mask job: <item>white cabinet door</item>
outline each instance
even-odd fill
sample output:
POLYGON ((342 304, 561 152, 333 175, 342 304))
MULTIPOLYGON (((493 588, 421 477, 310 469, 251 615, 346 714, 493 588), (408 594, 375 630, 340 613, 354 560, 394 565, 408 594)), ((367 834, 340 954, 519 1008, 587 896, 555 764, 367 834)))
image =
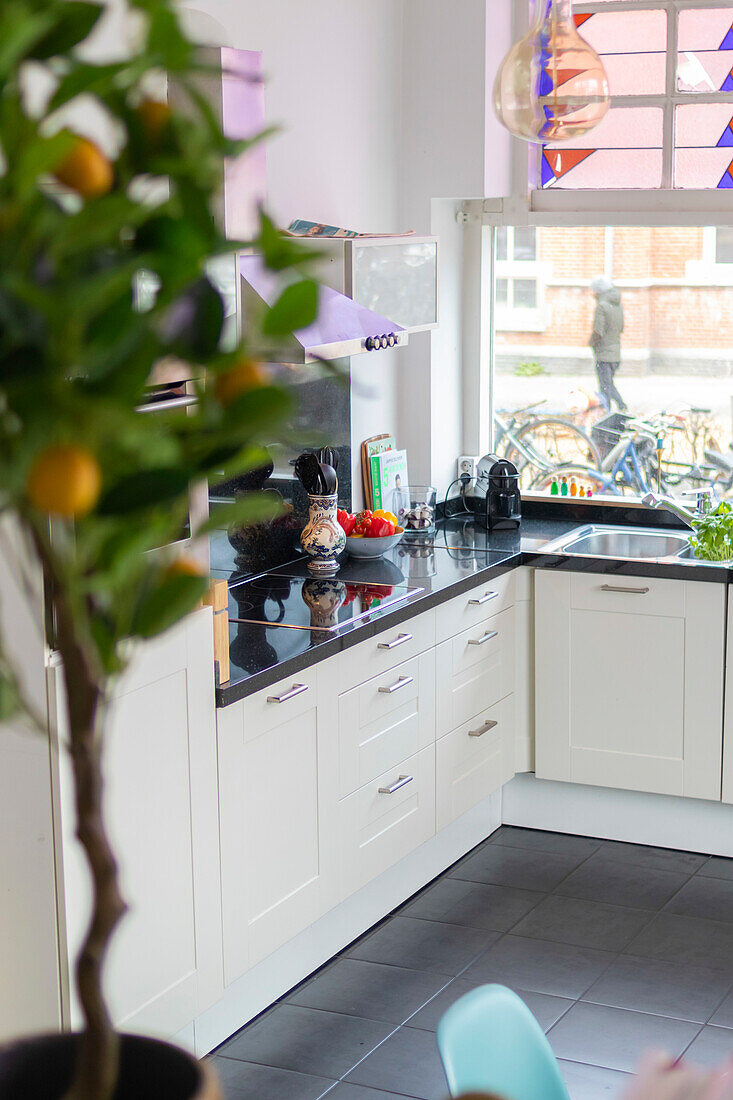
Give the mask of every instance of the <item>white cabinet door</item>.
MULTIPOLYGON (((176 1034, 220 996, 223 990, 218 839, 215 708, 213 668, 213 634, 210 608, 195 613, 157 640, 140 647, 112 702, 104 763, 108 829, 119 860, 122 892, 130 908, 114 937, 106 970, 106 985, 115 1024, 126 1030, 168 1036, 176 1034)), ((90 883, 75 836, 69 765, 62 752, 60 764, 64 909, 70 969, 86 926, 90 883)), ((61 695, 61 670, 55 667, 51 686, 58 715, 61 695)), ((72 991, 71 1022, 80 1022, 72 991)))
POLYGON ((515 635, 515 614, 513 606, 480 621, 436 647, 436 713, 437 735, 442 736, 514 691, 515 635))
POLYGON ((709 799, 720 799, 725 598, 725 587, 715 584, 538 570, 535 579, 536 775, 543 778, 709 799))
POLYGON ((436 824, 439 831, 513 778, 515 771, 515 696, 510 694, 505 699, 477 715, 436 742, 436 824))
POLYGON ((728 598, 727 640, 726 651, 726 678, 723 760, 722 801, 733 805, 733 594, 728 598))
POLYGON ((326 740, 335 732, 319 713, 316 669, 310 669, 218 712, 219 768, 225 982, 229 984, 324 913, 331 887, 328 853, 334 839, 326 814, 319 816, 319 804, 335 792, 325 770, 336 751, 326 740))
POLYGON ((435 651, 431 649, 417 657, 408 660, 339 696, 339 795, 345 797, 388 769, 435 741, 435 651))

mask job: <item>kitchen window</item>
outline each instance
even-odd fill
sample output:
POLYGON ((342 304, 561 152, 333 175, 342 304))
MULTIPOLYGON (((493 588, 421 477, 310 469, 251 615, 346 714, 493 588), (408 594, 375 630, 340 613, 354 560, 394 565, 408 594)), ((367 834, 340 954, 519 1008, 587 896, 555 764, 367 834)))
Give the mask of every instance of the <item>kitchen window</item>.
POLYGON ((570 142, 546 146, 535 154, 538 189, 733 189, 733 14, 729 0, 597 0, 575 5, 575 21, 582 35, 602 57, 609 79, 611 106, 607 116, 594 131, 570 142))

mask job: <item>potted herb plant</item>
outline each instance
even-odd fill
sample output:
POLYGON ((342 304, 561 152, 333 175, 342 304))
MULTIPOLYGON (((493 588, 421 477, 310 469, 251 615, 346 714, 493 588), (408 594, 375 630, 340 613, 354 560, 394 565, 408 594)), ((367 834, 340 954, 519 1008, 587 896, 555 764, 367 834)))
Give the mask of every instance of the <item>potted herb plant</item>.
MULTIPOLYGON (((250 353, 258 338, 280 338, 315 318, 316 285, 306 277, 293 283, 232 350, 222 348, 223 303, 206 274, 207 260, 240 246, 225 239, 214 218, 225 159, 247 148, 227 139, 200 88, 203 66, 179 25, 172 0, 128 0, 140 31, 138 47, 114 63, 95 64, 80 47, 105 11, 104 4, 85 0, 8 0, 0 6, 0 505, 3 521, 17 528, 44 580, 49 641, 61 655, 66 696, 66 721, 74 776, 77 830, 93 883, 92 913, 75 972, 85 1026, 81 1034, 17 1042, 0 1052, 0 1093, 4 1098, 86 1100, 184 1100, 218 1095, 202 1066, 171 1046, 115 1033, 103 994, 102 974, 109 941, 126 910, 104 821, 102 759, 108 699, 135 641, 155 637, 196 607, 208 584, 195 563, 151 551, 176 540, 187 513, 189 486, 198 479, 231 477, 263 464, 262 444, 277 436, 291 410, 287 391, 269 383, 250 353), (170 356, 196 366, 196 406, 153 418, 136 413, 154 367, 170 356), (81 97, 104 122, 111 141, 103 147, 70 122, 81 97), (163 72, 176 81, 178 108, 149 94, 150 78, 163 72), (135 290, 143 273, 156 291, 143 307, 135 290), (46 90, 42 97, 28 93, 34 81, 46 90)), ((0 643, 0 720, 32 707, 22 694, 12 636, 0 643)), ((307 262, 307 253, 282 236, 263 213, 257 243, 267 265, 278 271, 307 262)), ((243 496, 216 525, 256 518, 256 500, 243 496)))
POLYGON ((689 540, 697 559, 713 562, 727 562, 733 559, 733 509, 728 501, 723 500, 713 511, 696 519, 693 526, 693 533, 689 540))

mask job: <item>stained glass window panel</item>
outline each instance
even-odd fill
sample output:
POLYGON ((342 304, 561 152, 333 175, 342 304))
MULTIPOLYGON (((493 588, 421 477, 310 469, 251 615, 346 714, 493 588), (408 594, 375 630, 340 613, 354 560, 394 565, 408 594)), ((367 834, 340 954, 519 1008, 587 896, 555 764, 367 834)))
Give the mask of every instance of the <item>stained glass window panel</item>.
POLYGON ((733 91, 733 13, 730 8, 686 10, 680 12, 678 26, 678 48, 677 89, 682 92, 704 92, 733 91))
POLYGON ((605 118, 591 134, 553 147, 548 145, 543 149, 541 166, 542 186, 574 189, 597 188, 603 189, 654 188, 661 186, 662 166, 663 110, 656 107, 623 108, 612 107, 605 118))
POLYGON ((581 35, 601 55, 608 77, 611 95, 616 96, 651 94, 664 94, 666 78, 667 15, 662 9, 619 12, 576 14, 575 21, 581 35))
POLYGON ((705 104, 697 103, 677 107, 675 113, 675 186, 679 188, 719 189, 733 189, 733 102, 705 104))

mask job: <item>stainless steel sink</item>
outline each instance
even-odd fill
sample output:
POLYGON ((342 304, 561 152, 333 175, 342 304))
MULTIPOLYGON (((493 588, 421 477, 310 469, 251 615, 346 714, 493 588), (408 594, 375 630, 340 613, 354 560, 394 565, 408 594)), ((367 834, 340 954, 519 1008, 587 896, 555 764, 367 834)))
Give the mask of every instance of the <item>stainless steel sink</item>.
POLYGON ((651 528, 637 528, 602 525, 587 525, 575 529, 542 547, 542 552, 581 556, 639 560, 678 560, 683 554, 688 558, 692 556, 687 532, 670 531, 651 528))

